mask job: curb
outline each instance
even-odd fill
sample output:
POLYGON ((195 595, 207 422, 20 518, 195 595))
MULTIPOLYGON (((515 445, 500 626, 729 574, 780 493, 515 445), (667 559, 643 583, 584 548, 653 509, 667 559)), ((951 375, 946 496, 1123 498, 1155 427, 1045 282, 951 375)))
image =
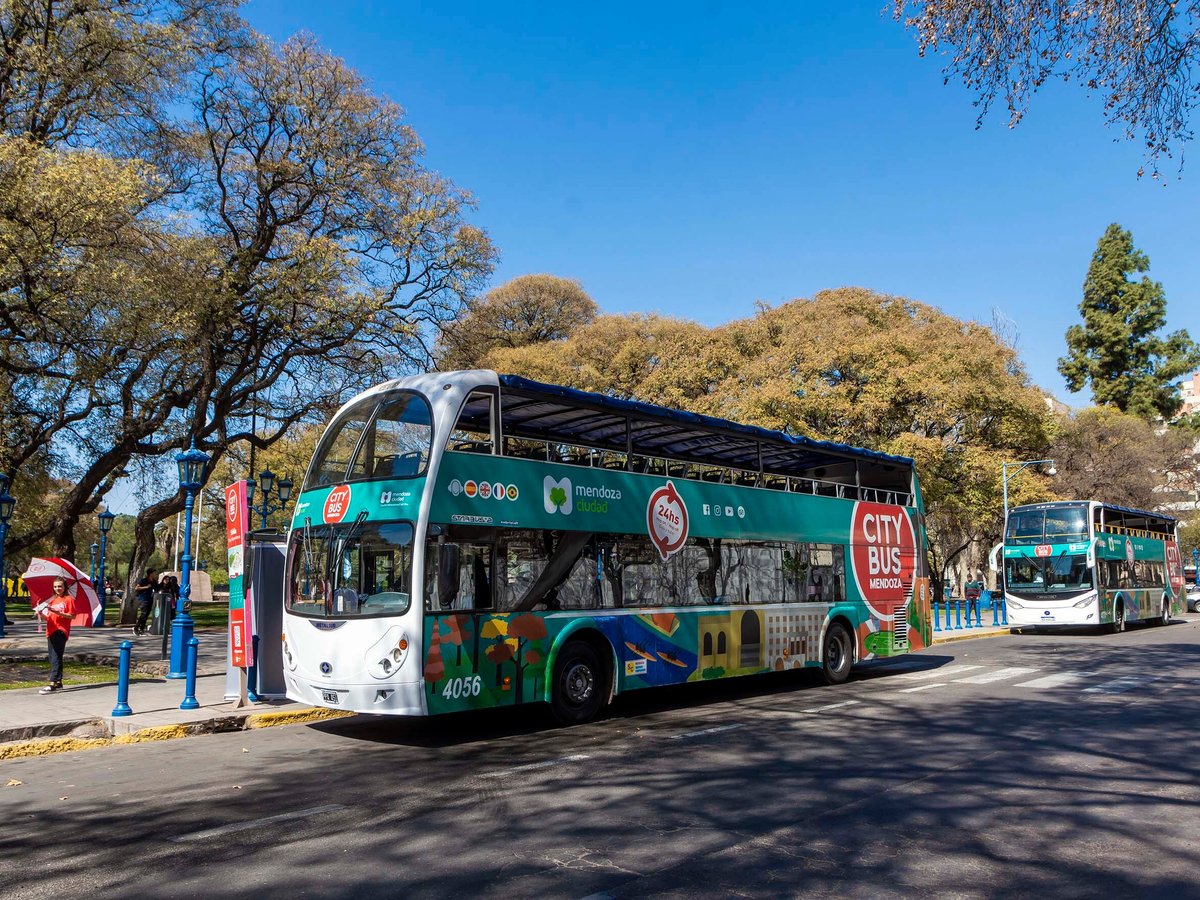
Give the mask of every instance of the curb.
MULTIPOLYGON (((121 745, 163 741, 206 734, 231 732, 305 723, 353 716, 353 712, 316 708, 305 708, 264 713, 245 712, 216 716, 201 721, 146 727, 127 733, 111 735, 112 720, 94 719, 83 722, 56 723, 11 731, 28 731, 34 729, 59 729, 52 733, 43 732, 36 737, 11 739, 6 743, 0 743, 0 760, 36 757, 121 745), (95 727, 105 733, 104 737, 71 736, 71 732, 84 726, 95 727)), ((0 732, 1 741, 6 732, 0 732)))
POLYGON ((982 632, 960 634, 956 634, 940 637, 935 636, 933 642, 934 645, 959 641, 985 638, 1009 636, 1014 633, 1014 629, 1010 628, 1004 630, 993 630, 982 632))

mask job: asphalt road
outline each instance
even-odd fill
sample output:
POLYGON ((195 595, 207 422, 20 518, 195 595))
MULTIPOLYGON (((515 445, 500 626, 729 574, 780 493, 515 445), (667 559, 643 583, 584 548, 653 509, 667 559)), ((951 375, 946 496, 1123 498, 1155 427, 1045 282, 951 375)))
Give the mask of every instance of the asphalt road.
POLYGON ((882 665, 860 666, 850 684, 831 689, 790 675, 634 695, 599 722, 571 729, 552 728, 536 710, 412 721, 366 717, 9 762, 0 766, 0 898, 123 897, 781 897, 1200 897, 1200 615, 1165 628, 1133 628, 1124 635, 1030 635, 957 642, 882 665))

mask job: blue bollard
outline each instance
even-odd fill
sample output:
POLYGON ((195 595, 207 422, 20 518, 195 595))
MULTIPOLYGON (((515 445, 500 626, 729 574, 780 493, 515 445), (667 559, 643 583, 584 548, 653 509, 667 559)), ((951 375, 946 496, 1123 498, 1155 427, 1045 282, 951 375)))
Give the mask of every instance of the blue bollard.
POLYGON ((258 649, 259 639, 258 635, 253 635, 251 639, 252 646, 251 655, 252 664, 248 667, 247 680, 247 699, 251 702, 258 702, 260 698, 256 693, 258 649))
POLYGON ((1008 626, 1007 613, 1007 609, 1006 598, 1001 597, 999 601, 1001 605, 1001 625, 1008 626))
POLYGON ((1000 624, 999 619, 999 597, 995 594, 990 594, 990 598, 992 607, 993 618, 992 625, 997 626, 1000 624))
POLYGON ((196 678, 198 638, 192 637, 187 643, 185 697, 179 709, 188 710, 199 708, 199 704, 195 696, 196 689, 195 684, 196 678))
POLYGON ((113 717, 131 716, 133 713, 128 703, 129 675, 132 643, 127 640, 120 643, 119 648, 120 652, 119 661, 117 696, 117 702, 112 712, 113 717))
POLYGON ((975 627, 982 627, 982 612, 981 608, 982 600, 980 597, 975 604, 975 627))
POLYGON ((955 630, 962 630, 962 601, 954 601, 955 615, 955 630))

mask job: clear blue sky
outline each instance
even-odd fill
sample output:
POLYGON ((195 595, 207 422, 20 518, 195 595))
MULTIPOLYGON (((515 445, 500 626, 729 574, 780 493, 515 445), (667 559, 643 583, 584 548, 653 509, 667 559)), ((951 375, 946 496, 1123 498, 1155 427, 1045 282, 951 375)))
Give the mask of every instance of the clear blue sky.
POLYGON ((255 28, 278 40, 305 29, 362 73, 376 90, 401 104, 427 147, 426 163, 477 196, 476 222, 487 229, 503 255, 494 283, 533 271, 577 278, 606 312, 652 311, 713 325, 752 314, 757 299, 773 304, 841 285, 859 285, 928 302, 951 314, 988 323, 996 307, 1017 323, 1021 353, 1035 382, 1073 405, 1086 405, 1088 395, 1069 396, 1055 366, 1067 327, 1077 321, 1081 285, 1098 237, 1113 220, 1130 229, 1169 298, 1169 326, 1200 336, 1200 280, 1195 263, 1200 245, 1200 171, 1194 162, 1180 181, 1168 160, 1166 183, 1137 178, 1141 149, 1102 124, 1100 105, 1079 89, 1054 86, 1039 96, 1023 124, 1011 131, 1001 108, 977 131, 972 97, 958 84, 943 85, 940 59, 919 57, 912 36, 880 10, 885 0, 756 4, 610 3, 584 10, 571 4, 427 4, 361 0, 251 0, 243 11, 255 28))

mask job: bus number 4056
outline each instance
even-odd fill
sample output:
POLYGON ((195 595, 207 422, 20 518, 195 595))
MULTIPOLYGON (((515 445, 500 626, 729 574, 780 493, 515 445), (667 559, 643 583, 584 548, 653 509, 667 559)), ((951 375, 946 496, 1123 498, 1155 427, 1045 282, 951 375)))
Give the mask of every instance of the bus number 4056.
POLYGON ((447 682, 442 694, 443 698, 450 699, 455 699, 472 696, 479 696, 482 689, 482 676, 475 675, 468 677, 452 678, 447 682))

